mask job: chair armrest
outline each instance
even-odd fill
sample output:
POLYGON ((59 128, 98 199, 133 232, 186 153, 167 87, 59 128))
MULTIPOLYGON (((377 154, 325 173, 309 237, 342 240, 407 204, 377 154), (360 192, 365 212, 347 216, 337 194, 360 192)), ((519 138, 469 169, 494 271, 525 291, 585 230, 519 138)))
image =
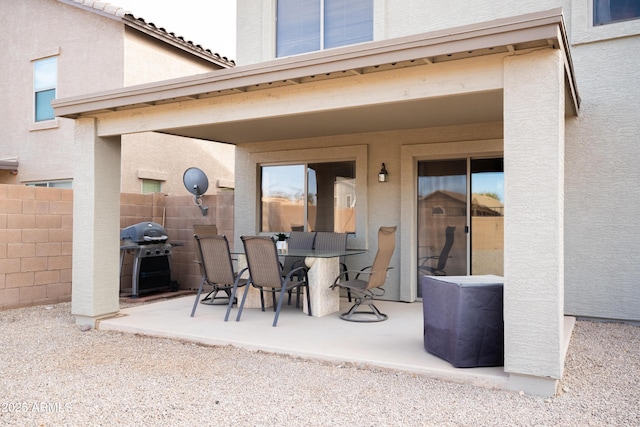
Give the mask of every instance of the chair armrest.
POLYGON ((293 269, 288 273, 286 275, 284 279, 286 281, 291 281, 292 276, 297 276, 300 278, 304 278, 304 281, 308 283, 308 278, 307 273, 308 269, 305 267, 299 267, 294 269, 293 269))
POLYGON ((438 255, 436 256, 431 256, 420 258, 418 260, 418 265, 425 265, 426 262, 432 259, 438 260, 441 257, 438 255))

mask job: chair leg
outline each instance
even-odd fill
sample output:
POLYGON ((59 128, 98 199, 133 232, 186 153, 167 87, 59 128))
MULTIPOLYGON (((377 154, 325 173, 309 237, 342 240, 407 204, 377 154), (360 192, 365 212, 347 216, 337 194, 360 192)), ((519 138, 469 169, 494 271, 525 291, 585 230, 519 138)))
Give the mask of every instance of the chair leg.
MULTIPOLYGON (((297 286, 299 287, 296 287, 296 308, 300 308, 300 302, 301 286, 297 286)), ((290 297, 291 295, 292 289, 290 292, 290 297)))
POLYGON ((308 316, 312 316, 312 313, 310 301, 310 291, 308 283, 305 285, 306 289, 305 291, 307 302, 308 312, 308 316))
POLYGON ((199 287, 195 300, 193 308, 192 307, 191 317, 195 317, 194 316, 199 300, 200 296, 202 292, 204 283, 205 281, 204 276, 203 278, 199 286, 199 287))
POLYGON ((247 282, 245 291, 244 291, 240 306, 239 305, 239 310, 236 318, 236 322, 240 320, 243 308, 249 289, 250 285, 251 286, 250 282, 247 282))
MULTIPOLYGON (((280 311, 285 295, 287 292, 285 291, 285 287, 284 285, 281 291, 280 290, 280 295, 278 299, 277 309, 276 310, 273 325, 271 326, 276 327, 277 323, 280 311)), ((275 302, 275 288, 273 294, 274 300, 274 304, 275 302)))
POLYGON ((356 297, 354 305, 349 310, 349 311, 340 315, 341 319, 356 322, 377 322, 387 320, 388 316, 380 312, 374 304, 372 299, 367 297, 356 297), (356 311, 361 305, 365 305, 369 307, 370 311, 356 311), (375 316, 375 318, 359 316, 353 317, 353 315, 360 315, 375 316))
POLYGON ((235 300, 238 286, 238 282, 236 279, 236 281, 229 296, 229 303, 228 303, 224 321, 228 321, 228 318, 233 305, 234 301, 235 300))

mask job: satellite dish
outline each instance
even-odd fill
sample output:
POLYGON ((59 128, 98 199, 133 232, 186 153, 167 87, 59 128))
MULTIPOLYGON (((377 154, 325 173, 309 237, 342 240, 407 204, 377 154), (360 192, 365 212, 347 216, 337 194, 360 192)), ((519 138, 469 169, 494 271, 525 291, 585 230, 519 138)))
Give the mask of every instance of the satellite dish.
POLYGON ((208 207, 202 205, 201 196, 205 194, 208 189, 208 179, 205 173, 200 168, 192 167, 186 170, 183 176, 183 182, 187 190, 194 195, 194 202, 201 210, 203 216, 206 216, 208 212, 208 207))
POLYGON ((200 196, 205 194, 208 189, 208 179, 205 173, 198 168, 192 167, 185 171, 183 177, 183 181, 185 186, 188 191, 196 196, 200 196))

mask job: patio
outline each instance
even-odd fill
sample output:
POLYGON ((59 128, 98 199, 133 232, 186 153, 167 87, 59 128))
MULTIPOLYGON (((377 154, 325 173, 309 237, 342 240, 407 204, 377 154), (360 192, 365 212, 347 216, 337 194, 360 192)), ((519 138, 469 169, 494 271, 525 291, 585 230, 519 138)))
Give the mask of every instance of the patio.
MULTIPOLYGON (((445 361, 426 352, 423 345, 423 319, 421 302, 409 303, 382 301, 376 303, 380 310, 390 316, 387 321, 376 323, 359 323, 343 321, 338 317, 338 313, 319 318, 306 316, 295 305, 283 307, 278 326, 272 327, 273 312, 270 308, 264 313, 257 309, 244 309, 241 322, 235 322, 236 308, 232 311, 229 322, 223 322, 226 306, 199 305, 194 318, 189 317, 194 297, 189 295, 122 309, 119 317, 103 320, 97 325, 98 329, 186 340, 208 345, 231 345, 253 351, 262 351, 325 361, 338 364, 345 363, 376 368, 400 370, 443 380, 500 389, 509 389, 509 376, 505 374, 502 367, 457 369, 445 361)), ((341 299, 341 313, 351 306, 346 299, 341 299)), ((565 326, 571 327, 574 322, 568 321, 565 326)), ((569 332, 566 336, 568 346, 569 332)))

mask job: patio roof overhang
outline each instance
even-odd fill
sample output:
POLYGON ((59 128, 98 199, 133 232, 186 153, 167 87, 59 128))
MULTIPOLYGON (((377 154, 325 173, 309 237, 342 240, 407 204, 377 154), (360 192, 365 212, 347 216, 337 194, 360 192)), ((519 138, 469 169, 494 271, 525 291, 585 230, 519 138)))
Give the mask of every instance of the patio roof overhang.
MULTIPOLYGON (((86 116, 99 118, 98 133, 102 136, 147 131, 155 131, 187 137, 238 144, 242 143, 378 131, 420 128, 460 124, 503 121, 502 89, 498 87, 441 96, 388 99, 340 108, 296 109, 294 104, 286 114, 270 112, 268 108, 262 108, 259 113, 222 116, 218 114, 200 114, 196 117, 166 121, 166 115, 187 117, 190 107, 217 104, 219 109, 235 96, 251 96, 289 88, 304 90, 318 83, 417 67, 423 67, 496 55, 518 54, 541 48, 561 50, 565 72, 565 110, 567 115, 577 115, 580 103, 561 8, 547 11, 421 34, 317 52, 181 78, 58 100, 53 103, 57 116, 73 119, 86 116), (165 120, 140 120, 140 115, 165 111, 165 120), (128 117, 130 122, 125 125, 112 125, 128 117)), ((241 110, 246 103, 232 106, 241 110)))

